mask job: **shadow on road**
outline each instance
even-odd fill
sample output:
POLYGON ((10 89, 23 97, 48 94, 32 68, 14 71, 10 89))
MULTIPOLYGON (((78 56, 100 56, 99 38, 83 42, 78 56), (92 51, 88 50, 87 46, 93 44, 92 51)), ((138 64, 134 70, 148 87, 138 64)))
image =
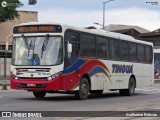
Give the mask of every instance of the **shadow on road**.
MULTIPOLYGON (((19 98, 15 98, 18 99, 25 100, 29 100, 44 101, 60 101, 58 102, 63 101, 77 101, 77 100, 74 95, 75 94, 68 94, 70 95, 66 94, 68 95, 64 94, 47 94, 49 95, 45 95, 47 96, 43 98, 36 98, 33 96, 34 97, 22 98, 23 97, 19 98)), ((127 97, 131 98, 135 96, 145 96, 148 94, 138 93, 137 93, 133 96, 122 96, 118 93, 105 93, 101 95, 90 95, 88 96, 88 100, 95 100, 100 99, 104 99, 108 98, 106 99, 119 98, 129 98, 127 97)))

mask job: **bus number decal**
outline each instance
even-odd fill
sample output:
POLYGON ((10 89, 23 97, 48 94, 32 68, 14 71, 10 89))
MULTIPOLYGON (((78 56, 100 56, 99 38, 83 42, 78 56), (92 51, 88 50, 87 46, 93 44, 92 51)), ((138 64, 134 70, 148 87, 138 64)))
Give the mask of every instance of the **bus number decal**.
POLYGON ((128 73, 133 73, 133 65, 125 65, 113 64, 112 67, 112 73, 123 73, 124 74, 125 73, 130 74, 128 73))

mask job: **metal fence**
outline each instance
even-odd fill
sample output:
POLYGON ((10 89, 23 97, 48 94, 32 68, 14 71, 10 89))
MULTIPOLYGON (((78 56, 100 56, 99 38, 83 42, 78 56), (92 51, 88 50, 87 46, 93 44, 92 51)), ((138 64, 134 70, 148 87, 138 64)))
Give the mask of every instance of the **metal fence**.
POLYGON ((0 50, 0 80, 3 79, 9 79, 10 74, 10 70, 11 62, 12 51, 0 50))

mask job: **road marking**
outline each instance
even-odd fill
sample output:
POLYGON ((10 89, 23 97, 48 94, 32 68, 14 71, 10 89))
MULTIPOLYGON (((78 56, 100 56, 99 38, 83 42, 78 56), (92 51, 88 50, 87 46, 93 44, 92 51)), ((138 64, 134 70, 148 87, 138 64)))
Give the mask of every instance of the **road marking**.
POLYGON ((128 110, 128 108, 124 107, 120 107, 122 108, 116 108, 117 111, 124 110, 128 110))
POLYGON ((141 88, 143 89, 138 88, 135 90, 139 91, 146 92, 149 94, 153 94, 160 93, 160 89, 145 89, 141 88))
POLYGON ((137 89, 135 90, 147 91, 160 91, 160 89, 150 89, 152 90, 144 89, 137 89))
POLYGON ((153 92, 150 94, 159 93, 160 91, 156 91, 154 92, 153 92))

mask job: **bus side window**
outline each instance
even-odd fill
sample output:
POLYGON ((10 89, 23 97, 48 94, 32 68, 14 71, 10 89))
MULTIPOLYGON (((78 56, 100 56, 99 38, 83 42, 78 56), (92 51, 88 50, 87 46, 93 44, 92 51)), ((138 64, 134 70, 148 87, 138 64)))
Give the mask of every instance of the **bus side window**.
POLYGON ((114 39, 110 39, 112 40, 109 40, 109 50, 110 48, 109 52, 110 50, 110 55, 111 59, 113 59, 118 60, 119 58, 119 41, 114 39))
POLYGON ((81 45, 80 56, 83 57, 96 57, 96 43, 95 40, 96 42, 95 36, 85 34, 81 34, 81 45))
POLYGON ((137 47, 136 43, 129 43, 129 57, 130 61, 134 61, 137 62, 137 47))
POLYGON ((145 46, 145 50, 146 60, 147 63, 152 63, 153 57, 153 51, 151 46, 145 46))
POLYGON ((64 65, 65 63, 65 68, 66 68, 72 65, 77 58, 79 53, 79 49, 80 43, 79 44, 80 40, 80 37, 78 32, 71 31, 67 31, 65 34, 65 61, 64 65), (67 44, 68 42, 72 44, 72 53, 69 53, 68 55, 67 50, 67 44))
POLYGON ((100 37, 97 37, 97 57, 99 58, 106 59, 107 58, 108 60, 108 39, 100 37))
POLYGON ((128 42, 124 41, 121 41, 120 44, 120 51, 121 57, 120 55, 121 59, 122 60, 128 60, 129 58, 129 53, 128 46, 128 42))
POLYGON ((138 61, 143 63, 146 62, 145 49, 144 45, 137 44, 139 45, 137 45, 138 55, 138 61))

